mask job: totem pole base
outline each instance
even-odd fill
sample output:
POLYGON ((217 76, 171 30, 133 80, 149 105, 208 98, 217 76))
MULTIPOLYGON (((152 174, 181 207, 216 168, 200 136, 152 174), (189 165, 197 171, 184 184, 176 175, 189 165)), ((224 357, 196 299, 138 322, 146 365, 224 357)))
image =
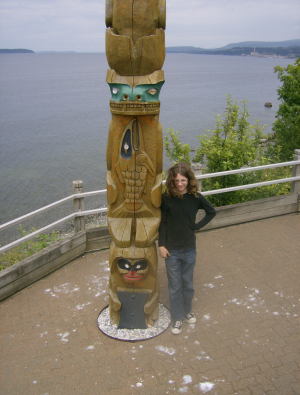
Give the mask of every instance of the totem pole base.
POLYGON ((148 294, 142 293, 118 292, 118 296, 121 303, 120 316, 119 324, 117 329, 147 329, 147 326, 144 311, 144 306, 148 298, 148 294))
POLYGON ((169 311, 167 307, 160 303, 159 304, 159 316, 153 327, 149 327, 145 329, 118 329, 118 325, 111 325, 110 321, 109 306, 105 307, 100 313, 98 317, 98 326, 101 331, 106 335, 117 340, 130 341, 137 341, 146 340, 157 336, 164 332, 169 326, 171 322, 171 316, 169 311))

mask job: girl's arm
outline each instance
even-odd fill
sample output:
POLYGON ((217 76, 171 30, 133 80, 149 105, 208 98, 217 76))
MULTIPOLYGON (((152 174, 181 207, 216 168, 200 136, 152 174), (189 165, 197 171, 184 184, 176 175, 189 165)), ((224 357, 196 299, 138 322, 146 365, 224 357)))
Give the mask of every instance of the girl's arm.
POLYGON ((195 230, 199 230, 200 229, 210 222, 215 216, 216 215, 216 211, 213 206, 209 203, 207 199, 200 194, 200 202, 201 206, 198 208, 204 209, 204 210, 206 214, 199 222, 195 224, 195 230))
POLYGON ((167 209, 165 201, 164 196, 162 196, 161 213, 161 222, 159 230, 159 254, 162 258, 166 258, 170 255, 168 250, 167 250, 165 246, 167 242, 167 209))

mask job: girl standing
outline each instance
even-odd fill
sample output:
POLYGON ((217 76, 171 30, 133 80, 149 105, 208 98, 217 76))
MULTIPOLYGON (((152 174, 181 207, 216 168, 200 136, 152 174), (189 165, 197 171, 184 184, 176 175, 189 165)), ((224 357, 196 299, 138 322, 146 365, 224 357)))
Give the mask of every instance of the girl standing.
POLYGON ((215 208, 198 192, 197 181, 193 172, 188 164, 184 163, 178 163, 169 169, 166 184, 166 191, 162 196, 162 203, 161 207, 162 217, 159 232, 159 253, 162 258, 165 258, 168 280, 168 285, 171 315, 173 321, 172 334, 180 334, 184 318, 187 322, 192 324, 196 322, 196 318, 191 311, 194 292, 193 283, 193 274, 196 261, 196 239, 194 231, 200 229, 212 220, 216 214, 215 208), (197 211, 202 208, 206 214, 204 218, 197 223, 195 223, 197 211))

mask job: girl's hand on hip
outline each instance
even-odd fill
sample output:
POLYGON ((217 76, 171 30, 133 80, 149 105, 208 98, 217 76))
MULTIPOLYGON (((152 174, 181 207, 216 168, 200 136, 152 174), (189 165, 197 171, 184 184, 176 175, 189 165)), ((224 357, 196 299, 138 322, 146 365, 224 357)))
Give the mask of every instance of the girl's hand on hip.
POLYGON ((170 257, 170 254, 168 250, 163 246, 159 247, 159 254, 161 257, 166 259, 169 255, 170 257))

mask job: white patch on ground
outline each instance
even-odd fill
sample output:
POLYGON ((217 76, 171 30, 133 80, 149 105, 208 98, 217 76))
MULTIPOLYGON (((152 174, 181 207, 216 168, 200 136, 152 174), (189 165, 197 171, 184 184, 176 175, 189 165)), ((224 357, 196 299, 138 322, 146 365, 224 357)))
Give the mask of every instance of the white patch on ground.
POLYGON ((137 382, 136 387, 142 387, 142 383, 138 383, 137 382))
POLYGON ((72 285, 69 283, 65 283, 58 286, 54 286, 52 291, 50 287, 43 292, 48 293, 52 296, 57 297, 56 293, 72 294, 73 292, 77 292, 81 289, 76 285, 72 290, 72 285))
POLYGON ((102 266, 102 265, 109 266, 109 261, 107 260, 105 261, 100 263, 99 265, 102 266))
POLYGON ((205 351, 201 351, 200 356, 197 356, 196 359, 201 360, 211 360, 211 359, 208 355, 207 356, 205 351))
POLYGON ((200 345, 200 342, 196 340, 195 340, 194 344, 199 345, 200 345))
POLYGON ((215 279, 219 279, 223 278, 222 275, 219 275, 215 277, 215 279))
POLYGON ((95 348, 92 344, 91 346, 89 346, 88 345, 87 350, 93 350, 95 348))
POLYGON ((211 283, 207 284, 204 284, 204 287, 213 288, 214 288, 214 285, 211 283))
POLYGON ((264 306, 265 302, 262 298, 258 296, 260 292, 257 288, 253 288, 249 291, 253 291, 243 299, 239 299, 235 298, 228 301, 228 303, 233 303, 240 306, 243 306, 250 310, 254 310, 252 312, 260 313, 260 308, 264 306))
POLYGON ((188 384, 192 383, 192 377, 190 375, 187 375, 183 376, 183 383, 181 384, 188 384))
POLYGON ((169 384, 173 384, 175 382, 173 380, 169 380, 169 384))
POLYGON ((41 338, 47 334, 49 332, 46 331, 40 334, 40 336, 41 338))
MULTIPOLYGON (((97 276, 93 275, 89 277, 89 280, 92 284, 92 286, 88 289, 90 294, 91 293, 96 297, 101 296, 106 293, 107 293, 109 280, 109 276, 104 276, 100 274, 101 275, 97 276)), ((108 261, 105 262, 100 265, 104 264, 108 265, 108 261)), ((106 271, 109 271, 109 268, 106 270, 106 267, 105 270, 106 271)))
POLYGON ((195 324, 189 324, 188 326, 187 333, 190 333, 191 331, 191 330, 195 329, 195 324))
POLYGON ((83 307, 90 305, 91 303, 92 302, 88 302, 84 304, 78 304, 76 307, 77 310, 81 310, 85 308, 83 307))
POLYGON ((188 387, 186 386, 182 388, 179 388, 179 392, 182 393, 187 393, 188 391, 188 387))
POLYGON ((68 341, 67 337, 69 336, 69 332, 66 332, 62 334, 63 333, 61 333, 57 335, 61 337, 61 341, 65 342, 69 342, 68 341))
POLYGON ((154 348, 157 350, 163 352, 171 356, 175 354, 175 349, 171 348, 168 348, 161 345, 159 345, 154 348))
POLYGON ((214 384, 209 382, 202 382, 204 383, 199 383, 199 387, 202 392, 204 393, 208 392, 212 390, 214 386, 214 384))
POLYGON ((58 298, 58 296, 52 292, 50 290, 50 294, 53 298, 54 297, 58 298))
POLYGON ((283 292, 275 292, 276 295, 281 297, 282 299, 284 297, 283 292))
POLYGON ((100 266, 104 266, 103 270, 106 271, 110 271, 109 265, 109 261, 105 261, 101 263, 100 262, 100 266))
POLYGON ((210 314, 207 314, 203 316, 203 320, 210 320, 210 314))
POLYGON ((279 313, 275 311, 275 312, 272 313, 273 315, 278 316, 279 314, 279 313))

